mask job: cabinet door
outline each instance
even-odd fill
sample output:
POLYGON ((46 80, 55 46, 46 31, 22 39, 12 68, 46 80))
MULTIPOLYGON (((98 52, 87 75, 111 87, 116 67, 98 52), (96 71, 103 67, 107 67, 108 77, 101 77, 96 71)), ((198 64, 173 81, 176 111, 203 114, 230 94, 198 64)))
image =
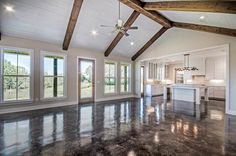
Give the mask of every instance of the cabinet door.
POLYGON ((210 80, 215 78, 215 63, 214 58, 207 58, 206 61, 206 80, 210 80))
POLYGON ((214 97, 217 98, 225 98, 225 87, 214 87, 214 97))
POLYGON ((215 79, 222 80, 226 79, 225 78, 226 72, 226 62, 225 57, 216 57, 215 60, 215 79))
POLYGON ((192 71, 191 74, 194 75, 205 75, 205 58, 193 58, 191 59, 190 60, 190 65, 191 67, 195 67, 199 69, 196 71, 192 71))

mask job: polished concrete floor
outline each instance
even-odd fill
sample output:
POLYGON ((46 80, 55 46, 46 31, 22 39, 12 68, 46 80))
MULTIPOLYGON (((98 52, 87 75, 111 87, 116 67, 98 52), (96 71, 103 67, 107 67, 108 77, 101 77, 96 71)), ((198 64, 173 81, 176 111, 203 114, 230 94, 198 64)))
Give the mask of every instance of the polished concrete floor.
POLYGON ((178 101, 170 102, 163 101, 161 96, 156 98, 133 99, 95 104, 79 105, 17 113, 0 115, 0 155, 11 155, 15 156, 20 155, 46 155, 50 156, 71 155, 91 155, 106 156, 113 155, 117 156, 162 155, 170 156, 174 155, 195 156, 199 156, 236 155, 236 117, 230 116, 224 114, 224 102, 216 101, 204 102, 200 105, 178 101))

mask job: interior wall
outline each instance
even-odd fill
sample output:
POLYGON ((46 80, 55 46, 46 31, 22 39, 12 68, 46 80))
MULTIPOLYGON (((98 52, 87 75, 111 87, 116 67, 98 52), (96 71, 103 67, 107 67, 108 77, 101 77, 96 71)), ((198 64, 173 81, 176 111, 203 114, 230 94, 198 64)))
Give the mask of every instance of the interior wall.
POLYGON ((212 33, 201 32, 176 28, 173 28, 169 30, 144 53, 137 59, 139 60, 143 60, 152 58, 165 56, 167 55, 185 52, 200 49, 217 46, 219 45, 228 44, 230 45, 229 54, 230 55, 229 62, 229 97, 229 108, 230 114, 235 114, 236 116, 236 96, 233 95, 236 93, 236 67, 235 69, 236 63, 236 37, 225 36, 212 33))
MULTIPOLYGON (((130 58, 121 56, 117 56, 114 54, 112 54, 108 57, 104 57, 104 52, 94 52, 83 49, 77 48, 71 48, 67 51, 63 51, 61 45, 56 45, 48 43, 37 41, 29 40, 18 38, 6 36, 2 36, 2 40, 0 42, 0 46, 4 46, 24 48, 33 49, 34 51, 34 102, 39 102, 40 92, 40 51, 44 51, 60 53, 66 53, 67 55, 67 101, 77 102, 77 94, 78 96, 77 88, 78 84, 77 83, 77 57, 89 58, 96 59, 96 88, 95 92, 97 97, 95 97, 97 101, 102 101, 108 99, 108 100, 114 98, 119 98, 125 95, 118 92, 118 93, 114 95, 104 95, 104 59, 110 60, 118 62, 117 75, 117 86, 119 91, 120 72, 119 65, 120 62, 124 62, 131 63, 131 69, 133 69, 133 63, 130 58)), ((134 89, 134 83, 131 86, 131 92, 124 96, 132 96, 134 89)), ((134 71, 131 76, 133 78, 134 71)))

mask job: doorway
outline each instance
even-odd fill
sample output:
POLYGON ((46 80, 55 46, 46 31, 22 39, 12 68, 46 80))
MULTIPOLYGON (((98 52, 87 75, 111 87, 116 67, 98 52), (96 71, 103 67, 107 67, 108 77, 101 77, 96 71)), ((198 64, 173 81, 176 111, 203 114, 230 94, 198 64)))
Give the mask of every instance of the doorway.
POLYGON ((144 97, 144 66, 141 66, 141 70, 140 74, 141 76, 140 81, 141 85, 140 83, 141 94, 141 97, 144 97))
POLYGON ((85 103, 94 102, 95 96, 95 60, 80 58, 78 60, 78 99, 79 103, 85 103))

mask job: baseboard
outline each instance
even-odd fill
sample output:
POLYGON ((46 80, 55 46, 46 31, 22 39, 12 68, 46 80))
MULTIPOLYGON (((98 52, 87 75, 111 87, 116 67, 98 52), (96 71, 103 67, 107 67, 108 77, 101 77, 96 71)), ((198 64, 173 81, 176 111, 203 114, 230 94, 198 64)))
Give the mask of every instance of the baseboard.
POLYGON ((118 96, 108 97, 96 99, 95 102, 99 102, 108 101, 116 100, 128 98, 134 98, 137 96, 133 95, 122 95, 118 96))
POLYGON ((27 105, 14 105, 14 107, 12 107, 6 108, 8 107, 2 108, 0 110, 0 114, 4 114, 11 113, 27 111, 42 109, 49 108, 65 106, 74 105, 78 103, 74 101, 67 102, 67 101, 62 102, 64 101, 57 102, 59 101, 52 103, 47 103, 33 104, 34 103, 27 105))

